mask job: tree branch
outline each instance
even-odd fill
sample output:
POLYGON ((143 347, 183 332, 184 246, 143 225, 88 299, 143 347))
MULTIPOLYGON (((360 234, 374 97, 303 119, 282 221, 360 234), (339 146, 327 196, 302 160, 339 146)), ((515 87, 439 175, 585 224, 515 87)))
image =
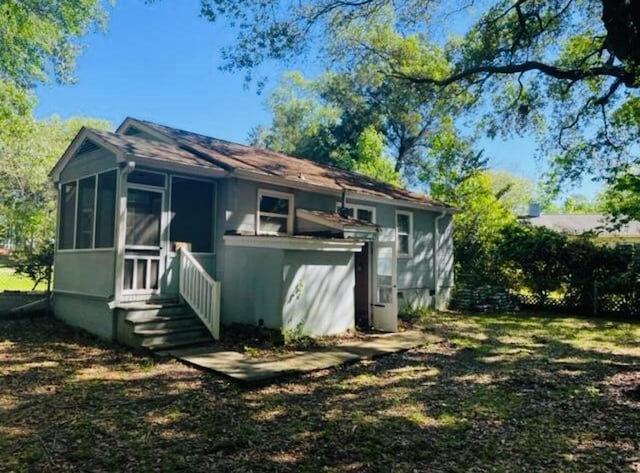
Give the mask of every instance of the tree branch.
POLYGON ((540 72, 553 78, 573 81, 600 76, 617 78, 627 86, 636 88, 640 86, 637 82, 634 75, 622 67, 614 66, 596 66, 586 69, 564 69, 537 61, 527 61, 517 64, 495 65, 482 65, 468 68, 443 79, 437 79, 430 77, 417 77, 398 72, 399 76, 411 82, 422 84, 431 84, 444 87, 479 74, 500 75, 504 75, 534 71, 540 72))

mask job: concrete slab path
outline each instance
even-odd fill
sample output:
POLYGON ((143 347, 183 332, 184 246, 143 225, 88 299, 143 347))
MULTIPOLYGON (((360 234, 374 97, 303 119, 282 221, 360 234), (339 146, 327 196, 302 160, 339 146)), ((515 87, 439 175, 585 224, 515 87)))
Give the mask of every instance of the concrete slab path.
POLYGON ((311 351, 290 352, 276 359, 267 359, 253 358, 234 351, 222 351, 213 346, 168 350, 168 354, 190 365, 222 374, 235 380, 250 384, 272 380, 288 375, 308 372, 338 366, 345 363, 402 351, 426 344, 441 341, 438 337, 416 330, 402 332, 367 336, 363 339, 343 341, 334 346, 311 351))

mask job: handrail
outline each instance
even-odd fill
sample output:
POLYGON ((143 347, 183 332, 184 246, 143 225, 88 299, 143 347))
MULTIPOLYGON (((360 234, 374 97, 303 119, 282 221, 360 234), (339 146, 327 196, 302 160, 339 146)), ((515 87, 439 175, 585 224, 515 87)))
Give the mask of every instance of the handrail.
POLYGON ((178 251, 180 272, 179 277, 179 291, 182 298, 193 310, 210 332, 214 339, 219 339, 220 316, 220 299, 221 295, 220 284, 212 278, 190 252, 185 247, 180 247, 178 251))

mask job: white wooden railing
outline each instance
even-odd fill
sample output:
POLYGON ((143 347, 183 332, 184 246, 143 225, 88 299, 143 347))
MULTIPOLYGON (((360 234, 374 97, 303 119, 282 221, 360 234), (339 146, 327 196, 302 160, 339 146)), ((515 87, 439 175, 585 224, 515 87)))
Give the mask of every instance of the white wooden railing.
POLYGON ((179 249, 179 263, 180 267, 179 280, 179 291, 182 298, 193 310, 209 330, 214 339, 219 339, 220 317, 220 300, 221 294, 220 287, 220 283, 214 280, 188 250, 183 247, 179 249))

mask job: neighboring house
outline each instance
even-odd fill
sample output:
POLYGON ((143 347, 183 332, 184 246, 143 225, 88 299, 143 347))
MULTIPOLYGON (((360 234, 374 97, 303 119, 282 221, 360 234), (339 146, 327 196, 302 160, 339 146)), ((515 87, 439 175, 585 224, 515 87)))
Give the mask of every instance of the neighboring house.
POLYGON ((577 236, 592 233, 598 241, 604 244, 633 244, 640 243, 640 222, 636 221, 632 221, 616 229, 612 228, 606 214, 541 214, 537 204, 531 204, 528 215, 520 218, 535 227, 544 227, 559 232, 577 236))
POLYGON ((53 308, 57 317, 103 337, 134 345, 163 346, 201 340, 203 321, 216 338, 220 323, 245 323, 310 335, 337 334, 361 326, 396 331, 398 308, 406 305, 443 307, 448 302, 453 281, 452 209, 425 196, 382 183, 367 176, 128 117, 114 133, 83 128, 50 173, 59 190, 58 234, 55 263, 53 308), (196 318, 178 300, 185 302, 200 318, 196 318))

